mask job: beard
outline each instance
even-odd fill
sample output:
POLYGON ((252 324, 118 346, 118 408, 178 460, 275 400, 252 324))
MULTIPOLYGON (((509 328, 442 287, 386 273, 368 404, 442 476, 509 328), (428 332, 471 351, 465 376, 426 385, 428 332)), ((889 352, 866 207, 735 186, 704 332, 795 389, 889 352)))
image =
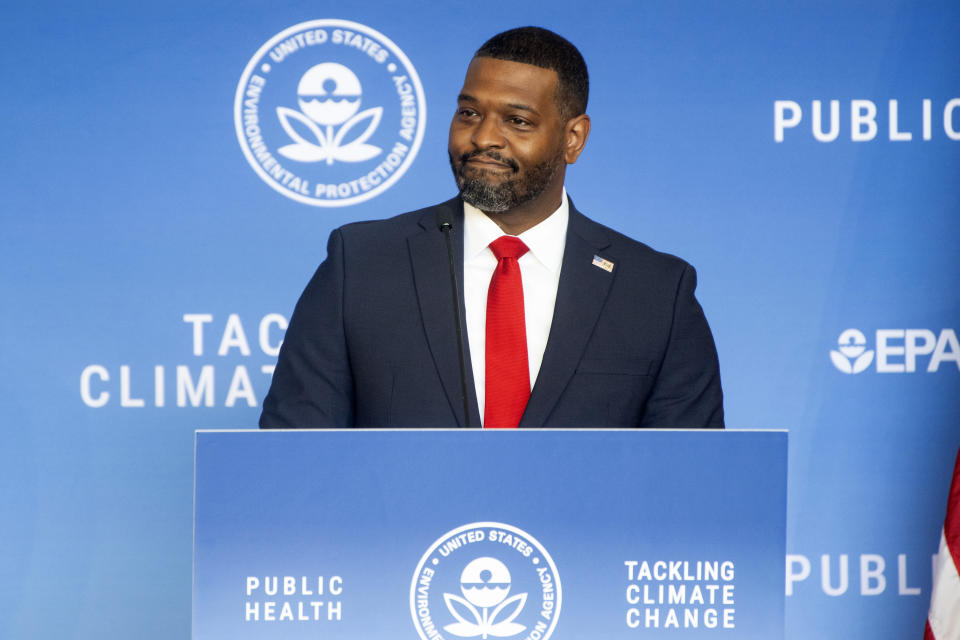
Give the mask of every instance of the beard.
POLYGON ((514 160, 501 156, 498 152, 478 150, 461 155, 455 160, 453 154, 448 154, 452 171, 463 200, 480 210, 488 213, 508 211, 539 197, 556 176, 563 163, 563 152, 561 148, 554 157, 546 160, 520 174, 519 166, 514 160), (484 169, 470 168, 470 175, 466 174, 467 160, 478 156, 482 156, 506 164, 512 171, 512 175, 505 180, 497 181, 491 178, 494 172, 484 169))

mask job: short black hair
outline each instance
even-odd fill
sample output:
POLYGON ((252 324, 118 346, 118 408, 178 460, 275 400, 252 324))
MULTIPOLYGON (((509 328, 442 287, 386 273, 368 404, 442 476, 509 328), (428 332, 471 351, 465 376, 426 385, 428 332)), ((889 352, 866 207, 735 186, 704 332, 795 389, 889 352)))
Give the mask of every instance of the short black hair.
POLYGON ((585 113, 589 94, 589 78, 586 64, 579 50, 571 43, 560 35, 541 27, 528 26, 511 29, 493 36, 477 50, 474 57, 485 57, 528 64, 555 71, 558 76, 558 83, 556 99, 561 116, 565 120, 585 113))

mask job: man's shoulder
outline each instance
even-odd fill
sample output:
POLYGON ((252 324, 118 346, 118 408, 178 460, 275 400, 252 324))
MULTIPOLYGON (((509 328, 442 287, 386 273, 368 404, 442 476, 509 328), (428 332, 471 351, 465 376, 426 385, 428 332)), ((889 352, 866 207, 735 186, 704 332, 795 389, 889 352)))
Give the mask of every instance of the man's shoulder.
POLYGON ((400 214, 389 218, 361 221, 346 224, 335 230, 344 237, 360 241, 367 240, 376 241, 382 238, 404 238, 414 233, 437 228, 439 216, 444 212, 448 212, 454 217, 458 204, 462 208, 458 197, 448 201, 400 214))
POLYGON ((647 244, 596 221, 578 210, 571 208, 571 231, 582 236, 599 250, 598 256, 602 258, 617 259, 622 263, 618 267, 648 269, 677 273, 681 273, 691 267, 687 261, 675 255, 657 250, 647 244))

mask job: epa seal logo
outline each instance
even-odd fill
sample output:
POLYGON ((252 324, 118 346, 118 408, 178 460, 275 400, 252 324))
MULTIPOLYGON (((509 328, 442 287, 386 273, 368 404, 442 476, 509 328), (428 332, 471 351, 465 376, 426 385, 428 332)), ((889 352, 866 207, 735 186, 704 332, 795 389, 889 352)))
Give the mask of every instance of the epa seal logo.
POLYGON ((830 351, 831 360, 835 367, 842 372, 849 374, 861 373, 869 367, 874 357, 874 350, 866 350, 866 338, 863 333, 856 329, 847 329, 841 333, 838 339, 838 349, 830 351))
POLYGON ((366 201, 391 187, 411 165, 421 145, 426 123, 426 105, 420 78, 405 54, 389 38, 366 26, 345 20, 325 19, 300 23, 279 33, 266 42, 247 64, 236 90, 234 109, 236 133, 244 154, 254 171, 273 189, 293 200, 320 207, 346 206, 366 201))
POLYGON ((459 527, 438 538, 422 557, 413 576, 410 597, 411 615, 421 640, 437 640, 467 638, 499 638, 521 640, 547 640, 555 630, 561 607, 561 583, 553 560, 541 544, 527 533, 513 526, 494 522, 478 522, 459 527))

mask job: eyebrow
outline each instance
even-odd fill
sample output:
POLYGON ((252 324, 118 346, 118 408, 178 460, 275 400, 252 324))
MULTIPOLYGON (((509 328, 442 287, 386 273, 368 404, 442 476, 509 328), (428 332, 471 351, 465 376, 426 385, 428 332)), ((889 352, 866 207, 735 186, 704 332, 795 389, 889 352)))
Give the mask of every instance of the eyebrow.
MULTIPOLYGON (((507 103, 507 107, 514 109, 525 111, 538 115, 540 114, 536 109, 528 105, 519 103, 507 103)), ((468 94, 460 93, 458 96, 458 102, 462 101, 474 103, 478 102, 477 98, 468 94)))

